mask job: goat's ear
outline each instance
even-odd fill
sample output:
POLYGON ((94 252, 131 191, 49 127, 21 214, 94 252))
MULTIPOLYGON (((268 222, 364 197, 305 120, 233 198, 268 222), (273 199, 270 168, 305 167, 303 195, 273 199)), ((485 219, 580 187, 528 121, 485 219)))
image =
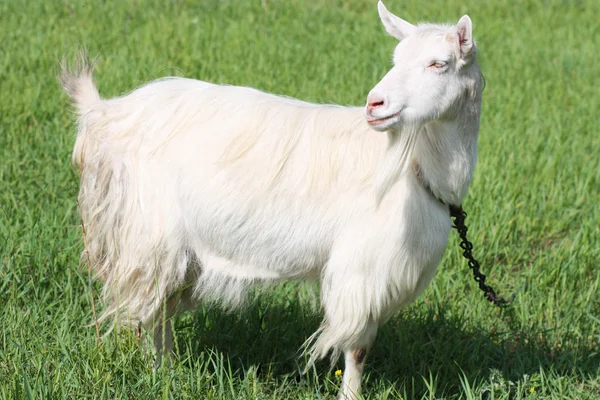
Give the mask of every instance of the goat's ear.
POLYGON ((457 27, 457 31, 458 41, 460 49, 460 55, 462 59, 467 58, 473 49, 474 45, 472 33, 472 22, 468 15, 464 15, 458 22, 457 27))
POLYGON ((408 22, 400 18, 389 12, 383 3, 380 0, 378 3, 378 9, 381 20, 387 32, 392 36, 401 41, 415 31, 416 27, 408 22))

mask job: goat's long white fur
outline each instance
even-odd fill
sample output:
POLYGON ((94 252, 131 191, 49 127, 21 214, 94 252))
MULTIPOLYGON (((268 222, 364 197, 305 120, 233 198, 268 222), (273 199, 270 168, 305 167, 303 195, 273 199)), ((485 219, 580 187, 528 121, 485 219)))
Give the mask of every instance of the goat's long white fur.
MULTIPOLYGON (((179 299, 191 303, 211 299, 233 309, 243 302, 245 290, 253 283, 293 279, 318 278, 322 281, 323 324, 309 342, 310 362, 333 351, 334 360, 344 350, 347 362, 358 349, 369 350, 377 328, 401 307, 413 301, 432 279, 443 253, 451 226, 447 204, 460 204, 469 185, 475 164, 482 81, 472 48, 465 48, 464 31, 470 36, 470 20, 456 26, 422 25, 392 26, 384 8, 379 10, 387 30, 402 41, 396 50, 396 65, 370 94, 387 100, 367 107, 367 116, 379 133, 369 127, 362 108, 311 104, 242 87, 220 86, 190 79, 170 78, 152 82, 123 97, 101 100, 92 80, 92 66, 84 60, 71 71, 63 64, 62 85, 75 102, 79 128, 72 160, 82 171, 79 204, 87 234, 87 256, 98 277, 103 280, 106 309, 103 318, 114 317, 122 324, 141 322, 150 328, 160 321, 163 305, 169 303, 168 317, 179 299), (448 59, 448 71, 431 70, 432 66, 396 71, 408 53, 415 64, 427 45, 448 59), (403 111, 389 124, 382 103, 403 111), (424 86, 428 79, 441 88, 424 86)), ((343 397, 359 391, 364 353, 358 353, 355 369, 345 375, 343 397)))

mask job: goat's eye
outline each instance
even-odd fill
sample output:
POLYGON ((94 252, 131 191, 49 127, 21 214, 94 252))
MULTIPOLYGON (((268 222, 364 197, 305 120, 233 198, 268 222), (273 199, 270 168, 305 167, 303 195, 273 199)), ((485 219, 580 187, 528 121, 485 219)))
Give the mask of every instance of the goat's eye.
POLYGON ((443 61, 434 61, 430 63, 429 67, 431 68, 440 70, 447 66, 448 63, 443 61))

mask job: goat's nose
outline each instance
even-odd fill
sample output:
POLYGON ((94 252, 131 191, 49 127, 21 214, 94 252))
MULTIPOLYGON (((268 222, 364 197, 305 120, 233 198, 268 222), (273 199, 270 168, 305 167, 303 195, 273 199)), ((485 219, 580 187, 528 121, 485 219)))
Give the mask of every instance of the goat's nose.
POLYGON ((373 110, 378 109, 385 109, 387 106, 387 101, 385 97, 378 93, 373 93, 373 92, 368 95, 367 101, 367 105, 366 109, 367 113, 371 114, 373 110))

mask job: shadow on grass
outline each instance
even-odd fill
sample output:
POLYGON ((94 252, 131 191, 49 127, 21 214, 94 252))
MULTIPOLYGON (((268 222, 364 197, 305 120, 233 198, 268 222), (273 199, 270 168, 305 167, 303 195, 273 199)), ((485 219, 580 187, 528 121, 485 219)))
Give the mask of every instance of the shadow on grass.
MULTIPOLYGON (((593 344, 552 346, 546 342, 543 333, 518 330, 509 311, 501 312, 494 310, 498 324, 510 327, 505 333, 494 330, 466 328, 469 316, 421 307, 421 309, 410 308, 380 327, 376 343, 367 361, 364 389, 367 394, 378 385, 395 385, 399 393, 406 393, 407 398, 419 398, 430 390, 427 381, 434 377, 436 396, 449 396, 462 393, 461 378, 465 377, 470 384, 497 379, 493 375, 505 381, 517 381, 527 375, 539 373, 541 369, 565 376, 578 376, 585 379, 596 375, 600 364, 600 355, 593 344)), ((258 368, 258 376, 283 377, 301 382, 304 378, 301 372, 304 366, 298 350, 304 342, 319 326, 321 316, 293 301, 282 304, 269 296, 263 296, 239 313, 227 314, 215 307, 201 308, 176 323, 179 342, 188 344, 193 357, 207 351, 221 352, 228 359, 233 372, 241 378, 250 367, 258 368)), ((328 359, 318 363, 316 371, 320 378, 330 376, 328 359)), ((343 362, 340 358, 336 367, 343 369, 343 362)), ((180 349, 180 354, 188 350, 180 349)))
POLYGON ((593 343, 587 344, 553 346, 546 341, 543 332, 518 329, 510 310, 501 311, 493 309, 491 313, 499 325, 509 327, 503 331, 497 331, 490 326, 478 328, 466 328, 468 317, 433 309, 419 315, 410 309, 381 328, 370 362, 371 369, 370 380, 383 379, 397 383, 407 394, 409 398, 418 398, 427 391, 426 381, 431 376, 436 377, 436 396, 464 393, 460 380, 464 376, 473 388, 476 382, 492 382, 501 384, 513 394, 517 387, 507 383, 516 382, 544 370, 546 374, 551 371, 561 376, 575 376, 588 379, 596 375, 600 364, 600 356, 593 343))

